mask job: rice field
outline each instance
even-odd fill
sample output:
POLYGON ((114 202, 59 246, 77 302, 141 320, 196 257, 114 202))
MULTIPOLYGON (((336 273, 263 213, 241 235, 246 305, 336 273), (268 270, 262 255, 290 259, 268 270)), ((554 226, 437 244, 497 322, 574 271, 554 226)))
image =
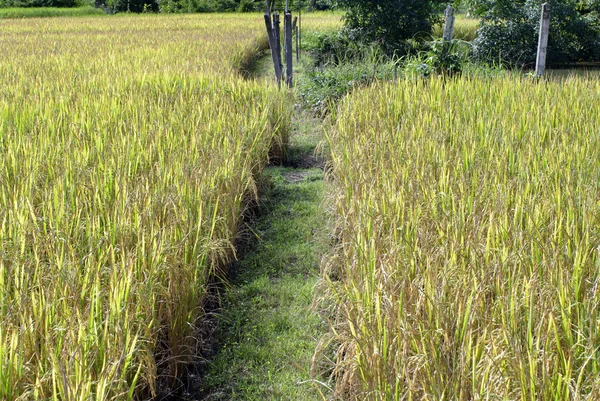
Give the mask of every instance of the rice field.
POLYGON ((320 12, 303 12, 301 16, 302 20, 302 35, 327 32, 331 32, 341 28, 343 13, 338 11, 324 11, 320 12))
MULTIPOLYGON (((453 35, 453 39, 468 41, 471 41, 477 37, 477 30, 480 24, 480 20, 476 18, 467 17, 459 14, 460 15, 456 15, 454 30, 453 35)), ((444 25, 442 24, 435 25, 434 27, 432 36, 435 38, 442 38, 444 25)))
POLYGON ((339 105, 334 128, 328 132, 336 189, 334 199, 340 245, 326 267, 331 295, 338 305, 335 333, 338 345, 336 375, 338 396, 348 400, 589 400, 600 399, 600 171, 600 83, 598 74, 545 81, 510 74, 497 78, 432 79, 381 84, 355 92, 339 105))
POLYGON ((233 245, 240 215, 256 190, 255 179, 268 160, 273 145, 285 141, 290 117, 287 96, 269 84, 241 80, 236 71, 267 44, 257 15, 188 15, 10 20, 2 21, 0 40, 0 278, 0 400, 114 400, 145 399, 158 393, 160 383, 178 378, 185 363, 194 359, 202 342, 196 327, 203 315, 202 304, 209 278, 218 275, 234 254, 233 245))

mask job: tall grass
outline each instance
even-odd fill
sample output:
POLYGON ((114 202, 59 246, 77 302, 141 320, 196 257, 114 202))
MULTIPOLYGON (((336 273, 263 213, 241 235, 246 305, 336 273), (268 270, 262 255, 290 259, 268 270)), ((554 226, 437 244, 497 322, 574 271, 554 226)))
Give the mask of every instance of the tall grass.
POLYGON ((202 317, 202 302, 208 277, 217 274, 234 253, 232 244, 245 203, 256 191, 254 179, 266 162, 271 145, 285 136, 290 114, 285 96, 272 87, 241 80, 235 73, 237 63, 256 42, 261 25, 249 16, 187 16, 5 21, 0 42, 0 234, 0 399, 73 400, 119 400, 156 395, 158 376, 176 378, 184 363, 191 361, 202 341, 194 327, 202 317))
POLYGON ((329 132, 333 169, 337 185, 335 205, 339 221, 340 246, 327 271, 332 294, 339 305, 337 388, 343 399, 374 400, 594 400, 600 398, 600 319, 598 314, 600 294, 600 86, 597 75, 553 81, 536 81, 516 76, 487 79, 436 79, 380 85, 353 93, 339 107, 335 129, 329 132))

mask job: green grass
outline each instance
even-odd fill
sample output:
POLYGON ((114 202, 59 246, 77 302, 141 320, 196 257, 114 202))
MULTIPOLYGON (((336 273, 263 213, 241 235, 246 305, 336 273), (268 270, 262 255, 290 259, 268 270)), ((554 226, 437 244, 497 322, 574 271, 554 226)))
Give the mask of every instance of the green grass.
POLYGON ((85 7, 69 8, 46 7, 32 8, 23 8, 19 7, 11 8, 0 8, 0 19, 36 18, 45 17, 71 17, 96 15, 107 15, 102 9, 89 6, 83 6, 85 7))
POLYGON ((232 285, 224 296, 224 306, 220 319, 221 324, 220 339, 221 349, 204 380, 202 386, 208 400, 316 400, 321 398, 310 377, 311 360, 319 338, 325 331, 326 326, 317 313, 310 309, 318 276, 320 259, 326 250, 327 231, 321 203, 324 191, 323 172, 319 169, 299 170, 281 167, 267 169, 266 180, 272 185, 262 199, 259 220, 248 230, 254 236, 247 254, 233 266, 232 285))
MULTIPOLYGON (((318 278, 321 259, 329 248, 329 233, 326 216, 322 205, 325 188, 322 169, 316 168, 269 167, 265 172, 263 184, 264 191, 260 199, 257 218, 247 227, 248 240, 245 249, 241 249, 240 260, 231 267, 231 285, 225 292, 219 317, 220 327, 217 336, 220 350, 201 382, 201 392, 206 400, 321 400, 328 392, 327 385, 314 380, 311 370, 313 356, 320 340, 327 330, 327 322, 311 307, 318 278)), ((314 150, 322 136, 321 121, 299 111, 292 124, 293 132, 290 141, 290 163, 298 166, 315 165, 314 150)))

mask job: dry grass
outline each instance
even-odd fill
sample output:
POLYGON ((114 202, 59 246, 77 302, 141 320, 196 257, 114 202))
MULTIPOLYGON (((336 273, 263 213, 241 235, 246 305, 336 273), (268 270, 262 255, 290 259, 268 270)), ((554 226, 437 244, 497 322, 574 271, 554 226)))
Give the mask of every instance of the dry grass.
POLYGON ((273 87, 240 80, 234 71, 260 45, 261 19, 254 16, 203 15, 199 16, 156 16, 46 20, 4 21, 0 41, 0 240, 0 399, 121 400, 155 392, 157 375, 178 376, 182 364, 193 358, 198 340, 194 326, 202 316, 201 304, 207 279, 233 256, 232 243, 245 202, 255 191, 254 179, 266 162, 271 145, 285 136, 290 119, 285 97, 273 87))
POLYGON ((600 319, 598 315, 600 295, 600 87, 597 74, 558 81, 537 81, 516 76, 494 79, 436 79, 380 85, 356 92, 340 105, 335 129, 328 135, 337 187, 336 204, 341 245, 328 270, 332 293, 339 304, 339 325, 335 328, 342 346, 338 353, 338 391, 343 399, 372 400, 591 400, 600 398, 600 319))

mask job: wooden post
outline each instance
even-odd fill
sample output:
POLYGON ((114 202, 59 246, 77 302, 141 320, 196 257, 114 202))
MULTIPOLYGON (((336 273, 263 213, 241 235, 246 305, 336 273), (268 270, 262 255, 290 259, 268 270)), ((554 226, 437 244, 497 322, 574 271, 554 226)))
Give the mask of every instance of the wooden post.
POLYGON ((267 32, 268 36, 269 46, 271 50, 272 57, 277 83, 279 86, 281 83, 282 75, 281 62, 280 57, 276 51, 277 47, 273 26, 270 13, 269 0, 266 0, 266 8, 264 18, 267 32))
POLYGON ((298 27, 297 25, 298 30, 297 35, 298 47, 298 59, 301 53, 301 28, 302 26, 301 7, 299 7, 298 13, 298 27))
POLYGON ((546 58, 549 32, 550 20, 550 6, 547 2, 542 5, 542 10, 540 22, 540 28, 537 53, 535 74, 538 76, 542 76, 545 71, 546 58))
POLYGON ((448 4, 448 6, 445 10, 445 24, 443 36, 443 41, 447 42, 451 41, 453 36, 455 18, 454 14, 454 10, 452 6, 448 4))
POLYGON ((292 28, 292 14, 289 12, 287 12, 284 17, 285 45, 285 51, 286 73, 286 83, 290 88, 292 87, 293 65, 292 66, 293 61, 292 28))
POLYGON ((273 32, 275 40, 275 51, 276 51, 279 64, 280 71, 282 71, 283 67, 281 55, 281 35, 280 22, 280 18, 278 13, 273 13, 273 32))
POLYGON ((454 13, 454 8, 449 4, 445 10, 445 23, 443 35, 442 53, 442 57, 445 59, 450 49, 452 39, 453 35, 455 18, 454 13))
POLYGON ((284 12, 283 25, 283 57, 282 61, 286 59, 287 49, 287 39, 286 41, 287 35, 287 30, 290 28, 288 27, 286 18, 287 16, 287 11, 284 12))
POLYGON ((296 47, 296 61, 299 62, 299 44, 298 31, 299 33, 298 26, 298 17, 294 17, 293 28, 294 33, 295 37, 296 47))

